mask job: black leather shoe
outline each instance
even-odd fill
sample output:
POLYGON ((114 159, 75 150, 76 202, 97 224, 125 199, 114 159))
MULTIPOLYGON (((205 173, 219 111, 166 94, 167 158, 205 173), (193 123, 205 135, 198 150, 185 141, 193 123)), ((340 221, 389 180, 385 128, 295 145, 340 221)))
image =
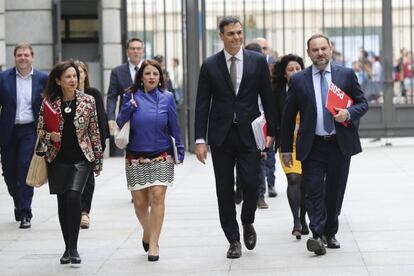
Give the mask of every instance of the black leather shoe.
POLYGON ((307 247, 308 251, 313 252, 317 255, 322 255, 326 254, 326 250, 323 241, 319 238, 315 239, 313 238, 309 238, 307 242, 307 247))
POLYGON ((340 248, 340 244, 338 240, 336 240, 335 236, 323 236, 322 239, 324 243, 327 247, 332 249, 336 249, 340 248))
POLYGON ((60 259, 60 264, 68 264, 70 263, 70 259, 69 252, 66 250, 60 259))
POLYGON ((75 267, 79 267, 81 263, 81 259, 79 254, 77 250, 75 249, 70 249, 69 252, 69 256, 71 265, 75 267))
POLYGON ((159 255, 148 255, 148 261, 153 262, 160 260, 159 259, 159 255))
POLYGON ((240 204, 242 202, 243 198, 243 192, 241 188, 236 188, 236 190, 234 198, 236 204, 240 204))
POLYGON ((296 239, 299 239, 297 240, 301 239, 301 230, 293 229, 292 231, 292 235, 296 237, 296 239))
POLYGON ((250 250, 254 249, 256 245, 257 237, 256 232, 253 226, 253 224, 245 224, 247 225, 243 225, 243 233, 244 243, 247 249, 250 250))
POLYGON ((230 245, 230 246, 227 252, 227 258, 233 259, 238 258, 240 258, 242 254, 241 249, 241 243, 238 241, 233 241, 230 245))
POLYGON ((22 229, 27 229, 31 227, 31 219, 29 217, 23 216, 21 219, 19 228, 22 229))
POLYGON ((142 240, 142 245, 145 252, 148 252, 149 250, 149 243, 144 242, 144 240, 142 240))

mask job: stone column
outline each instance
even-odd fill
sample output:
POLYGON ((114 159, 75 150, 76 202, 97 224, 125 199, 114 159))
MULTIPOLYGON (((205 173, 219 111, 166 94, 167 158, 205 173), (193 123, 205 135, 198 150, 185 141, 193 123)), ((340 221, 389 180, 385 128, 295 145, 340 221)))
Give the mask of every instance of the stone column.
MULTIPOLYGON (((48 71, 53 67, 53 43, 52 10, 52 0, 38 0, 34 1, 20 0, 5 0, 5 24, 3 24, 5 29, 6 65, 9 68, 14 66, 14 59, 13 52, 14 48, 17 43, 25 42, 29 43, 33 46, 34 54, 34 66, 38 69, 48 71)), ((0 64, 1 62, 1 35, 2 31, 0 26, 0 64)), ((0 0, 0 3, 4 2, 0 0)))

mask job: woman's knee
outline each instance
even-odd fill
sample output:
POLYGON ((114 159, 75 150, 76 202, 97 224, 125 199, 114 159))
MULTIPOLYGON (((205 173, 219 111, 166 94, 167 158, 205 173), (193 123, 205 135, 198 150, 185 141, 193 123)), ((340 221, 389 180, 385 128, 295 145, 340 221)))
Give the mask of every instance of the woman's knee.
POLYGON ((151 206, 157 206, 162 205, 164 204, 165 196, 165 188, 158 188, 160 189, 154 188, 156 189, 152 189, 150 198, 151 206))

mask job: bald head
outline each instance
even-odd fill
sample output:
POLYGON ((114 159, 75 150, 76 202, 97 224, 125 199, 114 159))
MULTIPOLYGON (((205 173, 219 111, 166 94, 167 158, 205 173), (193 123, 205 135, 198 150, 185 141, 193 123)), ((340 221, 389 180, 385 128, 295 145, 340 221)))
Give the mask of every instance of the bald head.
POLYGON ((267 56, 268 54, 269 56, 269 50, 270 50, 268 46, 268 43, 266 39, 262 37, 258 37, 253 40, 253 42, 259 44, 262 50, 261 50, 263 54, 267 56))

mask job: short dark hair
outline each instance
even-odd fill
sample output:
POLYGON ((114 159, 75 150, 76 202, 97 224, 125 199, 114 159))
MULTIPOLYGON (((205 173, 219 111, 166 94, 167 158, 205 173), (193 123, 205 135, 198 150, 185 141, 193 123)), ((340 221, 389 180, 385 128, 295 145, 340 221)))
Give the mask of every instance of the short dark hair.
POLYGON ((129 47, 129 44, 132 42, 136 41, 141 43, 144 48, 144 45, 143 40, 142 40, 139 38, 134 37, 130 39, 129 39, 126 44, 126 49, 130 48, 129 47))
POLYGON ((327 41, 329 46, 333 46, 332 45, 329 38, 325 35, 321 33, 316 33, 318 34, 313 34, 307 41, 307 47, 309 50, 309 45, 311 40, 313 40, 317 38, 323 38, 327 41))
POLYGON ((248 44, 245 46, 245 49, 253 51, 260 53, 262 53, 262 49, 261 46, 257 43, 253 42, 248 44))
POLYGON ((16 56, 16 53, 18 49, 29 49, 33 58, 34 54, 34 52, 32 46, 28 43, 20 43, 16 45, 14 49, 14 56, 16 56))
POLYGON ((222 18, 219 23, 219 29, 220 33, 224 33, 224 27, 228 25, 233 24, 239 23, 241 26, 242 24, 238 17, 236 16, 226 16, 222 18))
POLYGON ((145 68, 146 67, 150 65, 156 67, 159 73, 160 79, 158 86, 158 88, 162 91, 163 91, 164 83, 163 72, 160 64, 155 60, 144 60, 141 66, 135 76, 134 83, 132 86, 127 89, 127 92, 135 93, 139 88, 142 92, 144 89, 142 82, 143 72, 145 68))
POLYGON ((77 76, 78 81, 79 79, 79 71, 77 66, 73 60, 68 60, 57 63, 54 67, 49 74, 49 75, 46 86, 44 90, 43 95, 46 99, 51 99, 49 100, 54 101, 58 96, 62 97, 62 92, 61 88, 56 82, 56 80, 60 78, 66 70, 72 67, 75 69, 77 76))

